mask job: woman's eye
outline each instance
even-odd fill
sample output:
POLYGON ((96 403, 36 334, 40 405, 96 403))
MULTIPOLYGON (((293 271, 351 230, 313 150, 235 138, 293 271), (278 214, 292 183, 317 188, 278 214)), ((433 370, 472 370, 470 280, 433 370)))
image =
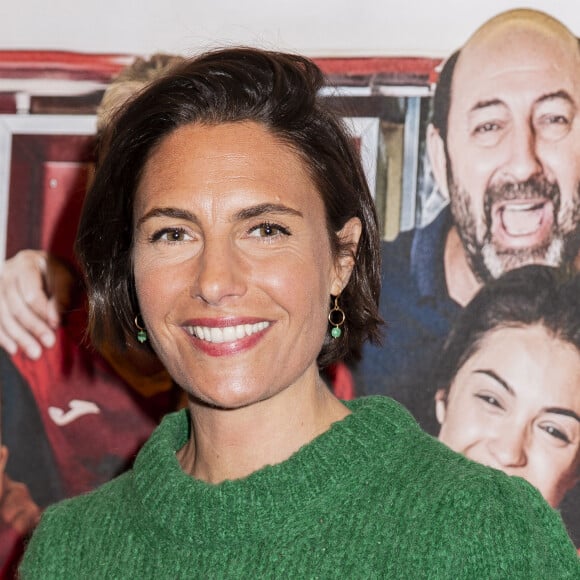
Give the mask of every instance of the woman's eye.
POLYGON ((249 236, 254 237, 266 238, 270 238, 279 236, 284 235, 291 235, 288 229, 280 225, 266 222, 258 225, 251 228, 249 232, 249 236))
POLYGON ((475 396, 489 405, 492 406, 496 407, 500 409, 503 409, 503 407, 499 401, 498 399, 491 395, 481 394, 476 394, 475 396))
POLYGON ((541 427, 544 431, 553 437, 565 443, 570 443, 570 439, 563 431, 552 425, 546 425, 541 427))
POLYGON ((175 243, 185 241, 192 238, 183 228, 165 228, 154 233, 151 237, 151 242, 162 241, 171 243, 175 243))

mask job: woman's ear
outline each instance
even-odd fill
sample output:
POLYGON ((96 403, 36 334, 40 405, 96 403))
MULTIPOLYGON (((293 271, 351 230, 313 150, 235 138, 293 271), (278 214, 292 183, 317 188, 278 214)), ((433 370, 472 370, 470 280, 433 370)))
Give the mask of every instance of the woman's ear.
POLYGON ((446 417, 447 401, 447 391, 444 389, 438 389, 435 395, 435 408, 436 418, 441 426, 444 422, 446 417))
POLYGON ((331 286, 331 295, 338 296, 346 286, 348 282, 355 264, 355 258, 362 230, 362 225, 359 217, 354 217, 349 220, 337 234, 340 241, 341 246, 348 249, 339 255, 336 261, 334 272, 334 276, 331 286))
POLYGON ((427 150, 432 172, 439 190, 444 197, 449 200, 447 157, 445 151, 445 145, 438 130, 430 123, 427 129, 426 142, 427 150))

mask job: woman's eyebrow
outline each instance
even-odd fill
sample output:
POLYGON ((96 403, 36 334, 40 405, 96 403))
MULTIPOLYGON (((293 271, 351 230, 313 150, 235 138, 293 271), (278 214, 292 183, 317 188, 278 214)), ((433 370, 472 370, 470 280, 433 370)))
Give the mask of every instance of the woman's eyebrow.
MULTIPOLYGON (((234 220, 241 220, 250 219, 267 214, 283 214, 303 217, 302 212, 282 204, 264 203, 239 210, 234 216, 234 220)), ((195 223, 198 221, 195 215, 187 210, 173 207, 157 207, 150 210, 137 221, 137 227, 148 220, 157 217, 166 217, 186 220, 195 223)))
MULTIPOLYGON (((473 373, 482 374, 488 376, 497 382, 503 387, 511 394, 514 395, 515 393, 508 383, 498 375, 495 371, 488 369, 476 369, 473 373)), ((557 414, 573 418, 580 423, 580 416, 576 413, 570 409, 566 408, 556 407, 549 407, 543 409, 544 412, 557 414)))
POLYGON ((544 408, 544 412, 558 414, 573 418, 580 423, 580 416, 576 413, 570 409, 557 407, 544 408))
POLYGON ((302 212, 282 204, 268 203, 263 203, 243 209, 237 212, 234 217, 235 220, 241 220, 250 219, 271 213, 291 215, 301 217, 303 217, 302 212))
POLYGON ((196 216, 192 213, 183 209, 172 207, 157 207, 152 209, 142 216, 137 222, 136 226, 138 227, 148 220, 157 217, 166 217, 186 220, 193 222, 197 222, 196 216))
POLYGON ((512 395, 515 395, 513 388, 502 378, 494 371, 490 369, 476 369, 473 373, 479 374, 483 374, 490 377, 497 382, 504 388, 512 395))

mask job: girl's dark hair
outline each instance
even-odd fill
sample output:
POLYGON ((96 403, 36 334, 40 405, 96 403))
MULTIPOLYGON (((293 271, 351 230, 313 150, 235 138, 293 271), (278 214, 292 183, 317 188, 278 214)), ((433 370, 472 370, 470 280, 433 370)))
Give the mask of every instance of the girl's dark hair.
POLYGON ((546 266, 530 265, 510 271, 485 285, 461 313, 445 343, 436 374, 436 387, 447 391, 458 371, 478 349, 482 341, 489 332, 501 328, 540 325, 556 338, 573 346, 580 352, 580 275, 567 276, 563 270, 546 266))
POLYGON ((76 250, 87 281, 89 304, 89 329, 96 345, 108 338, 123 346, 135 338, 134 319, 139 310, 132 271, 133 222, 132 217, 134 200, 144 167, 160 142, 177 128, 192 123, 215 124, 249 121, 259 123, 300 155, 321 195, 326 211, 327 229, 334 257, 350 251, 341 242, 337 234, 350 218, 357 217, 362 221, 362 231, 351 279, 339 298, 339 303, 346 316, 343 337, 337 340, 327 338, 318 359, 321 368, 341 358, 358 358, 363 340, 379 341, 380 243, 375 209, 356 149, 340 119, 327 108, 318 93, 324 82, 323 74, 313 62, 300 56, 245 48, 232 48, 210 52, 185 62, 147 88, 121 110, 114 120, 107 137, 108 147, 97 169, 95 178, 86 198, 77 235, 76 250))

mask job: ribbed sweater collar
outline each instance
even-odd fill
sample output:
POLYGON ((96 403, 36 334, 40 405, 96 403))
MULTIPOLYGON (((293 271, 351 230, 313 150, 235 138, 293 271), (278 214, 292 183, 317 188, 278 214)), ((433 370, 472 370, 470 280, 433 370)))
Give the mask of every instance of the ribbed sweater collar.
POLYGON ((182 542, 190 540, 198 546, 235 543, 241 537, 267 538, 281 529, 287 520, 304 511, 317 511, 311 502, 319 502, 330 493, 335 497, 342 492, 346 496, 371 476, 367 467, 376 460, 377 453, 384 454, 387 443, 397 431, 417 428, 411 418, 403 412, 394 409, 395 403, 386 398, 371 397, 347 403, 352 413, 280 464, 265 467, 245 478, 213 485, 197 480, 183 472, 176 457, 176 451, 184 445, 189 435, 189 414, 184 411, 167 416, 137 456, 132 475, 135 506, 140 516, 150 520, 147 524, 182 542))

